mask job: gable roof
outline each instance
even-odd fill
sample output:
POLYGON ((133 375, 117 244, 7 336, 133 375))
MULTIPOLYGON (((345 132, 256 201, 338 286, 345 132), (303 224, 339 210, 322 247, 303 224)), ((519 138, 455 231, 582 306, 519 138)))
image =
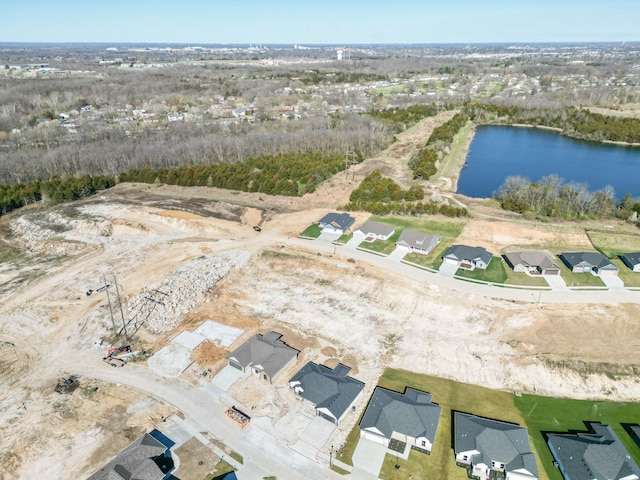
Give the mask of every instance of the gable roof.
POLYGON ((562 253, 558 255, 563 261, 568 266, 573 269, 576 266, 582 265, 583 266, 589 266, 598 270, 604 269, 607 270, 620 270, 615 266, 604 255, 598 252, 568 252, 566 253, 562 253))
POLYGON ((333 370, 325 366, 309 362, 290 380, 290 385, 297 381, 302 390, 298 394, 316 405, 316 408, 326 408, 339 420, 364 388, 364 383, 347 375, 351 368, 339 363, 333 370))
POLYGON ((548 255, 543 252, 537 251, 523 251, 521 252, 512 252, 503 255, 508 262, 514 267, 517 265, 522 265, 526 267, 538 267, 542 270, 550 268, 560 268, 548 255))
POLYGON ((623 478, 633 475, 640 477, 640 469, 609 425, 597 423, 592 423, 588 432, 557 434, 548 434, 547 438, 556 459, 570 478, 617 479, 623 478))
POLYGON ((404 394, 385 389, 381 387, 376 387, 360 424, 360 429, 374 428, 381 432, 388 440, 394 432, 400 433, 416 438, 425 437, 433 444, 441 412, 441 407, 432 403, 430 394, 407 387, 404 394))
POLYGON ((331 225, 335 228, 339 228, 343 230, 347 230, 355 223, 355 219, 346 213, 341 213, 331 212, 322 217, 319 221, 320 226, 325 225, 331 225))
POLYGON ((132 443, 116 456, 114 459, 92 475, 88 480, 161 480, 165 475, 153 459, 163 454, 167 449, 167 447, 151 435, 146 433, 132 443))
POLYGON ((409 247, 427 250, 430 250, 438 244, 441 238, 438 234, 430 234, 406 229, 402 231, 396 243, 409 247))
POLYGON ((297 357, 299 350, 291 347, 279 339, 282 334, 272 331, 263 335, 258 333, 241 345, 228 356, 226 360, 232 360, 240 364, 244 368, 251 366, 259 366, 272 378, 278 374, 282 368, 288 364, 292 359, 297 357))
POLYGON ((454 450, 456 454, 461 452, 476 451, 480 452, 473 460, 475 464, 482 463, 490 467, 492 460, 507 464, 505 468, 508 472, 515 470, 525 470, 534 477, 538 477, 537 465, 535 461, 535 456, 531 451, 526 428, 516 425, 459 412, 454 412, 454 450))
POLYGON ((359 227, 356 231, 362 232, 364 235, 373 234, 383 236, 390 236, 395 232, 395 228, 393 226, 369 220, 359 227))
POLYGON ((640 264, 640 252, 634 252, 632 253, 625 253, 620 257, 624 260, 625 259, 632 265, 636 265, 640 264))
POLYGON ((464 245, 453 245, 445 252, 446 253, 442 256, 460 261, 465 260, 476 262, 482 260, 484 264, 488 264, 493 256, 492 254, 482 247, 472 247, 464 245))

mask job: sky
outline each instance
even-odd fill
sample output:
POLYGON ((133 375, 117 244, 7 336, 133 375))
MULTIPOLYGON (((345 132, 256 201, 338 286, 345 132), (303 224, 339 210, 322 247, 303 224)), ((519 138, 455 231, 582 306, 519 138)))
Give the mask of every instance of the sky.
POLYGON ((186 43, 191 45, 217 43, 343 44, 436 43, 596 42, 640 41, 640 0, 335 0, 62 0, 3 0, 0 10, 0 42, 186 43))

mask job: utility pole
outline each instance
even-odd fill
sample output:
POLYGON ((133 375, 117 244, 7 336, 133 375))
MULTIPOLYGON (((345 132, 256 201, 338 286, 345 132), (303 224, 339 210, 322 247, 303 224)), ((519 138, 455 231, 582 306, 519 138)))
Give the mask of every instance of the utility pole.
POLYGON ((122 329, 126 338, 129 339, 126 328, 126 323, 123 311, 121 298, 120 295, 119 289, 115 275, 114 274, 113 280, 114 278, 114 284, 116 288, 116 290, 121 317, 123 326, 122 329))
MULTIPOLYGON (((356 153, 352 150, 347 150, 345 153, 345 170, 346 176, 344 177, 348 179, 348 177, 349 169, 351 165, 354 165, 358 163, 358 157, 356 153)), ((355 171, 353 171, 353 181, 355 178, 355 171)))
POLYGON ((117 334, 114 317, 113 315, 112 304, 110 298, 109 289, 110 285, 108 284, 107 283, 106 278, 103 274, 103 282, 104 286, 100 289, 98 290, 104 289, 106 292, 107 297, 109 306, 110 313, 114 334, 118 335, 117 334))

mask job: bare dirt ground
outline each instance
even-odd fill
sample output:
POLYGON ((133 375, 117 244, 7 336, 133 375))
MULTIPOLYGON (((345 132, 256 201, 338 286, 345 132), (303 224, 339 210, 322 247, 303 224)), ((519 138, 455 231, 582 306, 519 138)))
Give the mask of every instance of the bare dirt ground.
MULTIPOLYGON (((229 192, 217 189, 122 185, 88 200, 53 208, 35 207, 0 218, 2 272, 16 281, 0 291, 0 449, 0 478, 54 478, 81 478, 88 475, 171 409, 136 391, 80 378, 80 388, 68 396, 53 391, 59 379, 74 372, 59 369, 77 354, 104 357, 109 342, 120 343, 114 337, 105 292, 85 293, 101 286, 101 276, 117 277, 124 305, 170 278, 186 278, 181 286, 194 302, 188 311, 174 315, 164 331, 153 333, 143 324, 132 343, 133 349, 155 353, 182 330, 192 330, 206 319, 245 330, 245 335, 272 330, 285 334, 283 339, 301 351, 300 360, 285 377, 307 361, 346 364, 371 390, 384 367, 402 368, 496 388, 584 398, 637 399, 640 395, 637 371, 640 359, 639 305, 541 305, 510 302, 470 295, 463 302, 444 288, 433 289, 388 270, 349 260, 339 253, 319 256, 312 250, 285 244, 287 236, 295 236, 335 206, 345 203, 354 184, 343 172, 303 199, 229 192), (214 281, 195 275, 192 262, 203 257, 206 261, 227 262, 229 273, 214 281), (262 233, 254 232, 252 225, 261 225, 262 233)), ((517 218, 494 218, 495 211, 487 207, 469 221, 460 239, 498 252, 515 246, 560 242, 582 245, 589 241, 573 227, 537 226, 517 218)), ((403 182, 408 180, 406 162, 441 118, 428 120, 401 135, 389 150, 352 168, 357 182, 376 167, 403 182)), ((257 385, 240 383, 231 393, 255 409, 254 414, 277 422, 292 400, 286 387, 271 388, 256 379, 257 385)), ((228 349, 205 342, 190 354, 197 371, 221 369, 228 349)), ((344 425, 344 435, 356 419, 349 419, 344 425)), ((358 224, 369 215, 356 214, 358 224)))

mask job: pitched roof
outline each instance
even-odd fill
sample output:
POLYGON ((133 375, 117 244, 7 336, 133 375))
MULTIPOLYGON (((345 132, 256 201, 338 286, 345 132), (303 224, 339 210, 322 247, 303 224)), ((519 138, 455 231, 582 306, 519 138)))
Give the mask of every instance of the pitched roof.
POLYGON ((425 437, 433 444, 441 412, 441 407, 432 403, 430 394, 407 387, 404 394, 385 389, 381 387, 376 387, 360 424, 360 429, 374 428, 381 432, 386 438, 390 438, 393 432, 409 435, 414 438, 425 437))
POLYGON ((346 230, 354 224, 355 219, 346 213, 340 213, 332 212, 327 214, 319 220, 318 224, 325 225, 331 225, 342 230, 346 230))
POLYGON ((233 360, 238 363, 244 368, 251 366, 256 366, 261 367, 272 378, 278 374, 282 368, 288 364, 292 359, 297 357, 299 351, 280 340, 282 334, 272 331, 263 335, 258 333, 241 345, 225 358, 233 360))
POLYGON ((421 249, 430 250, 438 244, 441 238, 438 234, 430 234, 406 229, 402 231, 396 243, 405 245, 409 247, 421 249))
POLYGON ((570 478, 611 479, 624 478, 633 474, 640 476, 640 469, 618 438, 610 426, 597 423, 591 423, 589 432, 558 434, 548 434, 547 438, 556 459, 570 478))
POLYGON ((356 230, 361 232, 366 235, 373 234, 383 236, 388 236, 394 233, 395 230, 393 226, 369 220, 367 221, 356 230))
POLYGON ((153 459, 163 454, 167 449, 167 447, 151 435, 146 433, 128 446, 114 458, 114 459, 92 475, 88 480, 161 480, 165 475, 153 459))
POLYGON ((636 265, 640 264, 640 252, 634 252, 632 253, 625 253, 621 256, 624 260, 626 258, 629 262, 630 264, 635 265, 636 265))
POLYGON ((604 269, 611 270, 619 270, 616 266, 612 264, 610 260, 606 258, 603 254, 596 252, 569 252, 565 253, 561 253, 559 256, 571 269, 580 264, 594 268, 598 270, 604 269))
POLYGON ((512 252, 503 255, 511 265, 515 266, 521 264, 527 267, 539 267, 544 270, 550 268, 560 268, 548 255, 543 252, 537 251, 524 251, 520 252, 512 252))
POLYGON ((516 425, 459 412, 454 412, 454 450, 456 454, 476 450, 480 452, 474 460, 474 464, 483 463, 491 467, 491 461, 497 461, 506 464, 506 471, 526 469, 533 476, 538 477, 537 466, 534 455, 531 451, 526 428, 516 425))
POLYGON ((343 364, 339 364, 332 370, 326 366, 308 362, 289 382, 299 382, 302 389, 298 394, 316 405, 316 408, 326 408, 338 419, 342 416, 364 388, 364 383, 346 375, 351 369, 343 364))
POLYGON ((459 260, 459 261, 466 260, 477 262, 478 260, 482 260, 486 264, 488 264, 493 256, 492 254, 482 247, 472 247, 464 245, 452 245, 445 253, 442 257, 446 257, 459 260))

